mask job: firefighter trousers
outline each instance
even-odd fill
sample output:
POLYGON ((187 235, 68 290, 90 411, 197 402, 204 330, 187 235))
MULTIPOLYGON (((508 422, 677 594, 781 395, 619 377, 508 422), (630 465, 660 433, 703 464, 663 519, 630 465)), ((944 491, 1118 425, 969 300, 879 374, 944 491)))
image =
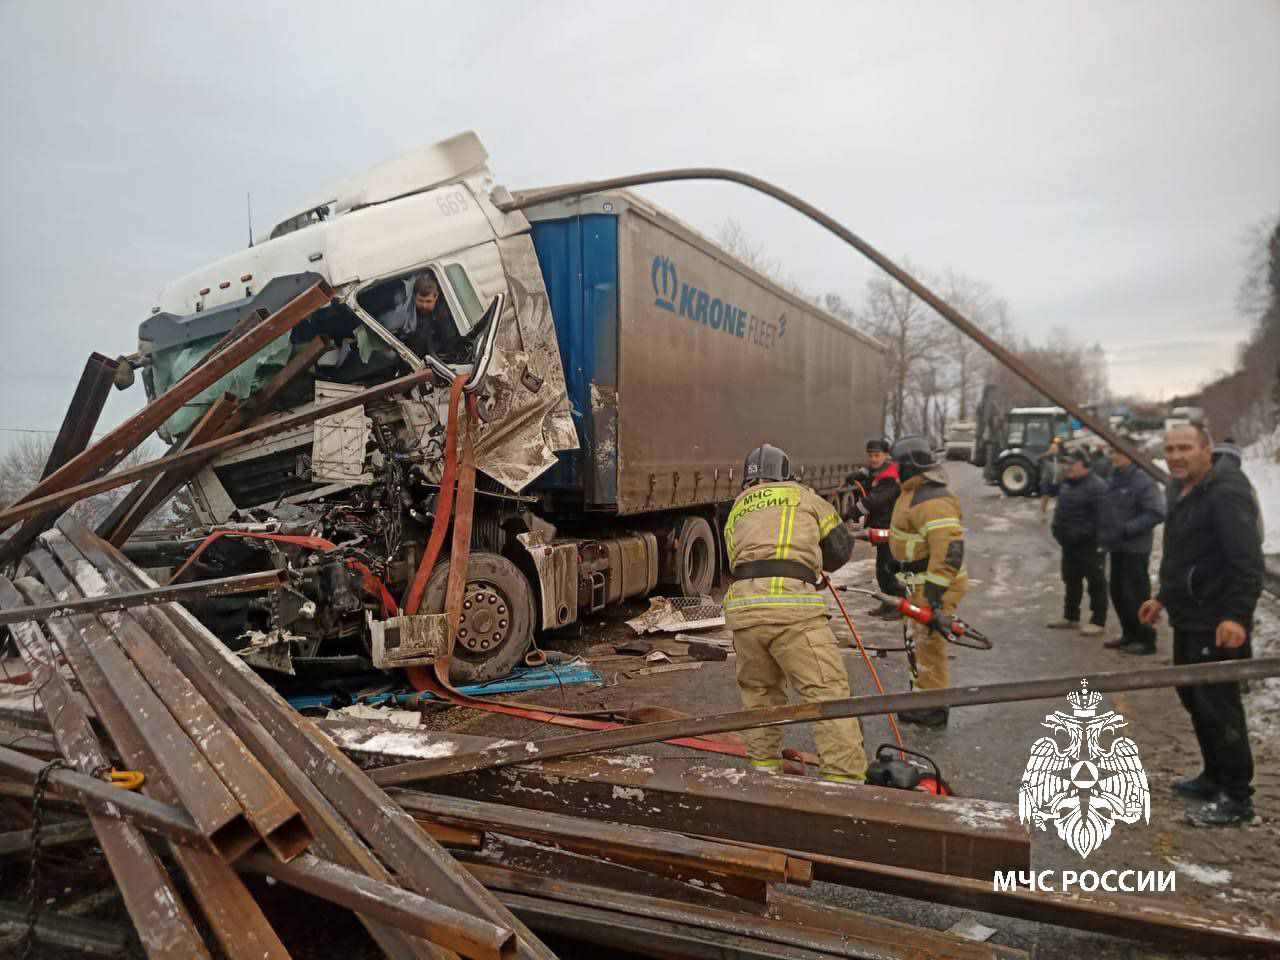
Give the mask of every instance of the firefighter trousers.
MULTIPOLYGON (((915 621, 911 621, 910 627, 914 649, 914 664, 912 668, 912 688, 917 689, 939 689, 949 687, 949 666, 946 636, 915 621)), ((948 615, 954 615, 964 591, 948 591, 942 597, 941 612, 948 615)), ((929 604, 925 597, 922 586, 916 586, 911 599, 916 605, 928 608, 929 604)))
MULTIPOLYGON (((848 672, 824 616, 789 624, 764 624, 733 630, 737 664, 737 680, 744 709, 787 704, 787 684, 805 703, 850 697, 848 672)), ((860 726, 856 717, 812 723, 813 736, 821 761, 821 773, 826 778, 863 780, 867 765, 860 726)), ((783 731, 781 726, 746 730, 748 757, 754 767, 781 767, 783 731)))

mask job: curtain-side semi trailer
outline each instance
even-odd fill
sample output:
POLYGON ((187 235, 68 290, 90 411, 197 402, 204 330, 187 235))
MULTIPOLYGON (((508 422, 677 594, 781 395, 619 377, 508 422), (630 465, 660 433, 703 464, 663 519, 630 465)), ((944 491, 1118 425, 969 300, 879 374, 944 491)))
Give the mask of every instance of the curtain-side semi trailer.
POLYGON ((287 565, 300 573, 294 584, 269 596, 221 598, 192 604, 192 610, 255 665, 289 671, 364 658, 383 668, 426 664, 441 652, 448 546, 430 575, 420 614, 437 629, 401 630, 355 564, 364 565, 400 601, 418 569, 440 496, 450 377, 466 374, 479 398, 474 452, 478 475, 467 585, 451 665, 455 682, 501 677, 523 657, 537 631, 560 629, 612 603, 665 588, 686 595, 704 595, 724 571, 721 521, 741 486, 741 464, 748 450, 765 441, 787 449, 800 480, 838 503, 865 441, 881 431, 881 346, 746 266, 705 237, 640 197, 619 191, 504 213, 511 194, 492 183, 484 147, 468 133, 389 162, 313 198, 250 247, 168 284, 139 333, 143 379, 152 398, 168 389, 251 310, 275 310, 318 279, 334 288, 334 301, 173 415, 161 435, 174 442, 225 392, 247 399, 318 335, 332 347, 277 398, 269 417, 281 417, 431 365, 436 383, 231 450, 204 468, 187 487, 195 513, 179 538, 133 537, 125 548, 146 566, 173 569, 217 531, 227 531, 201 553, 187 577, 287 565))

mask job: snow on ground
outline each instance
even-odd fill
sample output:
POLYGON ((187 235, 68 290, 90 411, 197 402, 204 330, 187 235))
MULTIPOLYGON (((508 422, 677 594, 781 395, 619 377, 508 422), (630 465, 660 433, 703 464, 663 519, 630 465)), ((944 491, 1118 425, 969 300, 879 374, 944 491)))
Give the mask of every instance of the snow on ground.
POLYGON ((1244 449, 1243 468, 1256 490, 1260 501, 1266 530, 1266 538, 1263 551, 1270 554, 1280 553, 1280 459, 1280 429, 1244 449))

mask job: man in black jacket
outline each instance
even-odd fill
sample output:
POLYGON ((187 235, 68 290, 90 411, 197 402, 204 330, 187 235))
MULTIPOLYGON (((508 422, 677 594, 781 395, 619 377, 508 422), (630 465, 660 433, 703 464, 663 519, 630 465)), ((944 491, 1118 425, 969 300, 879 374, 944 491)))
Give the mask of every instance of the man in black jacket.
MULTIPOLYGON (((1173 626, 1174 664, 1209 662, 1251 657, 1250 630, 1263 582, 1263 560, 1256 505, 1248 480, 1233 464, 1212 465, 1212 442, 1203 427, 1182 424, 1165 432, 1164 453, 1173 481, 1169 489, 1158 595, 1144 603, 1138 615, 1144 624, 1154 624, 1165 609, 1173 626)), ((1252 791, 1253 763, 1239 683, 1223 683, 1178 688, 1179 697, 1190 715, 1202 756, 1203 770, 1198 776, 1172 782, 1175 794, 1208 801, 1186 815, 1195 826, 1226 826, 1247 823, 1253 819, 1252 791)))
POLYGON ((1138 611, 1151 594, 1149 568, 1154 528, 1163 522, 1165 511, 1163 495, 1157 482, 1119 449, 1113 449, 1111 454, 1114 470, 1107 489, 1108 508, 1101 536, 1102 545, 1110 554, 1110 587, 1111 599, 1122 628, 1121 636, 1103 644, 1127 654, 1150 655, 1156 652, 1156 633, 1153 627, 1139 622, 1138 611))
MULTIPOLYGON (((890 443, 883 439, 872 439, 867 442, 868 467, 859 469, 847 479, 858 491, 858 510, 868 528, 885 529, 889 527, 893 508, 901 490, 899 466, 889 458, 890 443)), ((876 544, 876 577, 880 592, 895 596, 905 596, 905 588, 895 577, 896 569, 888 544, 876 544)), ((870 614, 888 620, 901 619, 901 615, 893 605, 881 602, 870 614)))
POLYGON ((1103 551, 1098 540, 1105 525, 1106 501, 1106 484, 1090 470, 1090 458, 1086 450, 1076 449, 1066 454, 1066 477, 1060 488, 1050 531, 1062 548, 1061 576, 1065 586, 1064 609, 1063 616, 1046 624, 1051 628, 1078 628, 1082 635, 1092 637, 1104 634, 1108 600, 1103 551), (1091 616, 1089 623, 1081 626, 1082 581, 1087 582, 1091 616))

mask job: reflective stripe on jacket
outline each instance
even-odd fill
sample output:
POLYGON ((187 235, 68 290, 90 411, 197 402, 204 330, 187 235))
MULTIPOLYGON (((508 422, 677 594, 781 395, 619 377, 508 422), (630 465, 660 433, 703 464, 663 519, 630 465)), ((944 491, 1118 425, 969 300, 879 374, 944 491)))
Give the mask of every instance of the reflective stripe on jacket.
POLYGON ((964 533, 960 503, 947 486, 946 472, 940 467, 934 467, 904 482, 891 519, 889 547, 892 555, 902 566, 898 579, 911 586, 931 585, 942 590, 967 589, 967 573, 963 565, 964 533))
MULTIPOLYGON (((853 539, 833 506, 809 489, 795 482, 759 484, 742 492, 733 505, 725 525, 725 542, 731 568, 754 561, 779 559, 797 561, 817 573, 842 566, 852 553, 853 539)), ((765 623, 786 624, 826 614, 825 597, 811 584, 798 579, 778 576, 734 581, 724 599, 727 626, 732 630, 765 623)))

